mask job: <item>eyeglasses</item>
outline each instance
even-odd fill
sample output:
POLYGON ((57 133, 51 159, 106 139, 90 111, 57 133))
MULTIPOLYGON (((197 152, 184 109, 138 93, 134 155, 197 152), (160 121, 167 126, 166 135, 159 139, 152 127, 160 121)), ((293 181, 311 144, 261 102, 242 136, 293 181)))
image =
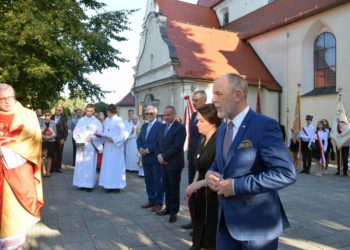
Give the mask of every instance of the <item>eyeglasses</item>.
POLYGON ((145 113, 145 115, 153 115, 155 113, 153 112, 148 112, 150 113, 145 113))
POLYGON ((0 102, 6 102, 13 101, 15 97, 16 96, 7 96, 9 97, 4 97, 0 98, 0 102))

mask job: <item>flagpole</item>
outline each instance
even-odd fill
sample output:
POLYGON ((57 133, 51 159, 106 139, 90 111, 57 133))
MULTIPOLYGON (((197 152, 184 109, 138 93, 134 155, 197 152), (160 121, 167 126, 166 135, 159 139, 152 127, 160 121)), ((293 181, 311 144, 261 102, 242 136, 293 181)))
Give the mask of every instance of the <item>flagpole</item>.
MULTIPOLYGON (((300 154, 301 156, 301 141, 300 137, 299 139, 296 138, 296 142, 298 140, 298 151, 297 155, 298 153, 297 160, 297 166, 296 166, 299 171, 301 168, 301 159, 300 154)), ((300 93, 301 83, 298 83, 297 86, 298 87, 297 94, 297 100, 299 103, 299 122, 298 120, 299 126, 298 124, 299 129, 301 129, 300 112, 300 93)), ((295 131, 292 133, 296 133, 295 131)))
POLYGON ((261 82, 260 78, 259 76, 258 87, 257 99, 256 106, 256 112, 258 113, 262 113, 261 110, 260 94, 261 82))
MULTIPOLYGON (((339 160, 339 176, 343 176, 343 166, 342 147, 340 147, 339 150, 339 158, 338 156, 339 160)), ((342 88, 340 88, 338 89, 339 93, 339 102, 341 102, 341 98, 342 96, 341 91, 342 93, 342 88)))
MULTIPOLYGON (((286 113, 286 129, 285 129, 288 133, 289 135, 289 109, 287 106, 286 113)), ((288 140, 287 136, 286 135, 285 144, 288 140)))

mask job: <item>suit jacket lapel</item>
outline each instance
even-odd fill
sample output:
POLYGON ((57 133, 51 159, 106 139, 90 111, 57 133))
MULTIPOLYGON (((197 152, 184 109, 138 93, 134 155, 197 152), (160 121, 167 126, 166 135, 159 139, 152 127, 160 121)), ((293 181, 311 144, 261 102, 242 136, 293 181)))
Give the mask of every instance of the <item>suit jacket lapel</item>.
POLYGON ((225 164, 225 169, 228 165, 228 164, 231 160, 241 139, 248 127, 253 114, 253 112, 250 108, 247 114, 243 120, 238 131, 233 131, 238 134, 236 134, 234 139, 230 147, 227 158, 225 164))

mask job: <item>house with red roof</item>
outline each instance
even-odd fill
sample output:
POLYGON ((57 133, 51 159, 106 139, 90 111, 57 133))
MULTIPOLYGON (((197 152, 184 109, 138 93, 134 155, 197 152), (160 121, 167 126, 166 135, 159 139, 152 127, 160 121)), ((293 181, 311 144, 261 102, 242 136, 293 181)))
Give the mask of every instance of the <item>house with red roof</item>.
POLYGON ((350 109, 350 98, 343 98, 350 95, 350 84, 346 84, 350 76, 350 45, 350 21, 350 0, 258 0, 199 0, 197 4, 186 3, 178 0, 148 0, 141 36, 138 62, 135 68, 134 84, 135 102, 137 108, 155 104, 161 115, 165 106, 174 104, 179 114, 183 114, 184 104, 183 97, 201 89, 206 90, 210 102, 212 83, 217 77, 226 73, 236 73, 242 75, 249 84, 248 104, 255 110, 258 90, 260 93, 262 113, 276 119, 290 127, 294 117, 296 94, 299 83, 301 96, 301 115, 313 114, 316 121, 324 118, 331 120, 335 112, 339 91, 341 91, 345 108, 350 109))
POLYGON ((135 98, 132 92, 130 92, 125 96, 116 104, 118 113, 120 117, 124 119, 128 119, 128 110, 132 109, 133 111, 135 107, 135 98))

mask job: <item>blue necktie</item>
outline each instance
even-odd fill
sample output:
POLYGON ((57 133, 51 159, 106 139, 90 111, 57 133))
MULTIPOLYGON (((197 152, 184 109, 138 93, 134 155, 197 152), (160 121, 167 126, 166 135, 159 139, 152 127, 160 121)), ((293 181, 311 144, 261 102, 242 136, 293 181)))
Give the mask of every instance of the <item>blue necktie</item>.
POLYGON ((164 138, 165 138, 170 128, 170 124, 167 124, 165 130, 164 134, 164 138))

